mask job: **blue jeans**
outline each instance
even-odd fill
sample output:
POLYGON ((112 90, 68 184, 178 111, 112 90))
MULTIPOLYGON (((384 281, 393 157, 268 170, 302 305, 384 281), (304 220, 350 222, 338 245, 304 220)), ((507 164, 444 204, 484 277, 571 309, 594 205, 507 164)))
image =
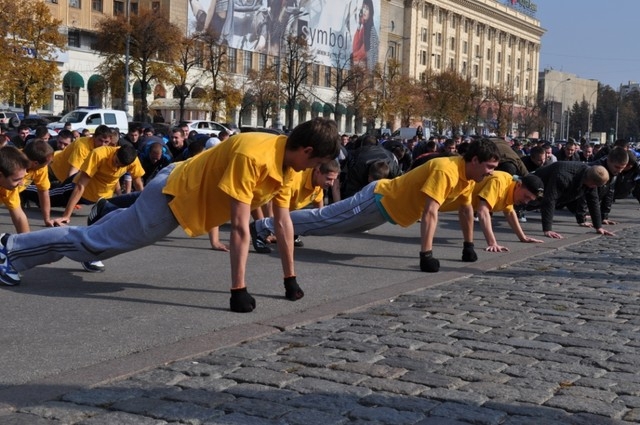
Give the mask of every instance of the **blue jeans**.
MULTIPOLYGON (((379 226, 388 221, 381 211, 381 207, 376 201, 374 192, 377 182, 372 182, 352 196, 337 202, 321 208, 296 210, 290 213, 294 229, 294 234, 302 236, 312 235, 317 236, 323 236, 354 232, 362 232, 379 226)), ((256 230, 259 235, 265 235, 267 231, 274 232, 273 217, 255 221, 256 230)))
POLYGON ((16 271, 23 271, 38 265, 57 261, 65 257, 80 262, 84 262, 107 259, 155 243, 180 226, 168 205, 170 198, 162 192, 173 166, 169 166, 162 170, 141 193, 138 199, 128 208, 119 209, 108 214, 92 226, 64 226, 45 229, 28 233, 10 235, 6 245, 8 257, 16 271))

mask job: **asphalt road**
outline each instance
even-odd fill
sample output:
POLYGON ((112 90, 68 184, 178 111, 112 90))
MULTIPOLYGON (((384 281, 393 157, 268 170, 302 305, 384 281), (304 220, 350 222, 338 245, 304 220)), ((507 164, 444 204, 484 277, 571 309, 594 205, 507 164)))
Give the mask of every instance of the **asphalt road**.
MULTIPOLYGON (((296 249, 297 274, 306 296, 296 303, 284 299, 280 262, 276 252, 270 255, 251 253, 247 273, 248 286, 257 301, 257 309, 251 314, 231 313, 228 309, 230 273, 227 253, 209 250, 207 237, 189 238, 180 229, 152 246, 108 260, 106 273, 87 273, 77 264, 67 259, 25 272, 20 287, 2 287, 3 322, 0 347, 0 408, 40 397, 47 398, 76 386, 89 386, 172 361, 208 352, 213 349, 264 336, 295 325, 329 317, 446 281, 462 278, 534 255, 553 256, 557 249, 598 236, 592 230, 577 226, 574 219, 564 212, 558 212, 554 229, 567 237, 561 241, 542 237, 539 213, 528 213, 529 221, 522 226, 530 236, 545 240, 544 244, 524 244, 517 241, 500 213, 494 219, 494 229, 499 241, 511 249, 508 253, 490 253, 482 251, 486 244, 480 230, 476 225, 476 246, 480 261, 466 264, 460 260, 462 240, 455 213, 442 214, 435 242, 434 255, 441 260, 441 271, 436 274, 421 273, 418 266, 419 224, 407 228, 385 225, 365 233, 326 237, 305 237, 305 247, 296 249)), ((620 222, 613 230, 636 225, 639 210, 636 200, 628 199, 615 203, 611 218, 620 222)), ((8 213, 4 209, 0 211, 0 231, 12 231, 8 213)), ((28 212, 35 231, 41 223, 39 211, 28 212)), ((90 207, 84 206, 73 222, 82 225, 90 207)), ((228 228, 222 227, 221 240, 228 241, 228 228)))

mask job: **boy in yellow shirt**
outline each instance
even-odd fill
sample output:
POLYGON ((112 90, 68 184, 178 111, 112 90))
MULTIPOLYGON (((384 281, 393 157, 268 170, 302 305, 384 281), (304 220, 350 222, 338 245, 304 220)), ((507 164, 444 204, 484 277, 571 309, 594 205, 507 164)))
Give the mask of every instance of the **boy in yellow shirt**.
POLYGON ((0 201, 8 208, 12 222, 18 233, 24 233, 29 232, 29 225, 27 217, 21 207, 21 202, 19 192, 20 187, 24 184, 24 180, 27 173, 27 169, 30 165, 30 161, 23 152, 13 146, 6 146, 0 149, 0 201))
POLYGON ((297 283, 293 259, 293 228, 289 214, 292 178, 294 173, 330 161, 338 155, 339 139, 336 122, 321 117, 297 126, 289 136, 255 133, 240 134, 193 158, 167 167, 160 171, 130 207, 112 211, 89 227, 61 226, 21 235, 0 235, 0 281, 7 285, 20 284, 19 272, 66 257, 82 262, 107 258, 152 244, 181 226, 190 237, 206 234, 210 229, 231 221, 230 249, 231 275, 230 309, 235 312, 251 312, 256 306, 255 300, 246 290, 245 273, 250 241, 250 211, 273 199, 279 249, 284 275, 285 297, 290 300, 301 299, 305 294, 297 283))

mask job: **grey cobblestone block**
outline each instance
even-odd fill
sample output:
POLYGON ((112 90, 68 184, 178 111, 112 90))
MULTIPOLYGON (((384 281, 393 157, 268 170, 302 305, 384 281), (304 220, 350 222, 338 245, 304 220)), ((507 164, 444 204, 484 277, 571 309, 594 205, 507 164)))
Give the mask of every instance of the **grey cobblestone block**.
POLYGON ((493 343, 481 341, 467 340, 461 340, 453 345, 459 345, 463 347, 469 348, 473 350, 484 350, 488 352, 495 352, 496 354, 503 353, 508 353, 514 350, 514 348, 508 345, 504 344, 493 343))
POLYGON ((438 343, 432 343, 423 351, 426 351, 443 354, 447 357, 443 358, 446 360, 451 357, 456 357, 465 356, 475 351, 469 348, 458 345, 454 345, 438 343))
POLYGON ((169 422, 174 421, 180 421, 190 424, 198 425, 213 417, 218 416, 223 413, 221 411, 199 406, 192 403, 176 402, 144 398, 130 399, 118 402, 113 405, 111 409, 119 410, 134 414, 165 420, 169 422))
MULTIPOLYGON (((59 421, 63 423, 74 423, 82 420, 105 412, 106 410, 91 406, 83 406, 71 403, 55 401, 51 401, 42 404, 26 407, 19 410, 22 413, 27 413, 48 419, 51 419, 59 421)), ((2 422, 2 418, 0 416, 0 423, 2 422)))
POLYGON ((358 402, 360 396, 341 396, 318 394, 307 394, 288 400, 284 403, 295 408, 302 408, 322 410, 322 411, 331 412, 345 416, 348 411, 352 410, 360 405, 358 402))
POLYGON ((603 417, 599 415, 584 413, 579 413, 571 416, 571 425, 632 425, 634 422, 629 422, 625 420, 619 419, 615 419, 603 417))
POLYGON ((413 383, 393 379, 375 378, 370 378, 358 384, 359 386, 369 388, 378 391, 383 391, 397 394, 412 395, 418 395, 429 387, 413 383))
MULTIPOLYGON (((510 338, 503 340, 504 344, 508 344, 514 347, 521 348, 529 348, 537 350, 552 351, 557 351, 564 347, 560 344, 553 342, 546 342, 543 340, 533 340, 518 338, 510 338)), ((542 335, 537 338, 544 337, 542 335)))
POLYGON ((503 373, 511 376, 542 381, 560 383, 558 382, 572 383, 578 380, 582 376, 572 373, 561 372, 554 370, 542 369, 535 367, 529 367, 517 365, 509 366, 503 373))
POLYGON ((508 365, 531 365, 535 364, 540 361, 531 357, 514 354, 507 352, 481 351, 475 351, 465 356, 472 359, 496 361, 508 365))
POLYGON ((292 348, 283 352, 283 356, 284 360, 297 363, 308 366, 321 367, 329 367, 335 364, 344 362, 344 360, 331 356, 333 356, 341 352, 339 350, 331 348, 313 347, 306 348, 292 348))
POLYGON ((440 402, 420 397, 406 397, 399 395, 382 392, 378 392, 359 399, 360 404, 365 406, 388 407, 399 410, 418 412, 425 414, 440 404, 440 402))
POLYGON ((165 399, 169 400, 185 402, 189 402, 211 408, 235 400, 233 395, 216 391, 210 391, 198 389, 186 389, 175 393, 170 396, 165 397, 165 399))
POLYGON ((386 357, 386 358, 378 362, 378 364, 385 366, 402 369, 411 370, 425 370, 433 372, 440 369, 442 365, 436 364, 432 364, 427 361, 402 357, 386 357))
POLYGON ((224 391, 225 392, 238 398, 242 397, 247 398, 252 398, 265 400, 273 402, 281 403, 285 401, 300 396, 297 392, 284 389, 281 389, 259 384, 239 384, 224 391))
POLYGON ((197 376, 199 377, 194 377, 186 381, 181 382, 180 385, 181 388, 187 388, 200 389, 212 391, 222 391, 234 386, 237 385, 237 381, 230 379, 225 379, 215 378, 204 376, 197 376))
POLYGON ((458 388, 465 384, 465 381, 459 378, 436 373, 431 373, 418 370, 406 373, 401 379, 405 381, 417 383, 425 385, 429 387, 435 387, 449 389, 453 389, 458 388))
POLYGON ((225 376, 225 379, 229 379, 241 383, 255 383, 278 387, 281 388, 290 382, 299 379, 297 375, 260 368, 250 367, 243 367, 233 371, 225 376))
POLYGON ((294 373, 298 370, 304 367, 304 366, 298 363, 291 362, 282 360, 282 357, 278 356, 272 356, 267 359, 262 360, 248 363, 244 366, 249 366, 257 368, 262 368, 274 371, 288 373, 294 373))
POLYGON ((626 421, 628 421, 632 423, 640 423, 640 408, 634 408, 627 412, 623 418, 626 421))
POLYGON ((332 369, 339 371, 343 371, 375 377, 384 377, 390 379, 394 379, 405 374, 408 370, 401 368, 395 368, 379 364, 361 363, 350 363, 343 363, 332 366, 332 369))
POLYGON ((297 375, 303 377, 313 377, 350 385, 356 385, 369 378, 368 376, 356 373, 348 372, 340 370, 333 370, 325 368, 316 368, 306 367, 295 372, 297 375))
POLYGON ((374 421, 385 424, 394 425, 412 424, 424 418, 423 414, 415 412, 401 411, 387 407, 371 407, 361 406, 348 413, 349 418, 364 421, 374 421))
POLYGON ((415 350, 426 345, 426 343, 422 341, 403 337, 395 335, 388 335, 380 338, 380 342, 390 347, 399 347, 411 349, 415 350))
POLYGON ((558 352, 544 351, 526 348, 516 348, 511 354, 521 355, 524 356, 534 358, 540 361, 555 361, 561 363, 579 363, 584 359, 580 356, 570 355, 564 353, 565 349, 559 350, 558 352))
POLYGON ((555 394, 558 396, 568 396, 575 397, 592 398, 601 401, 609 403, 618 398, 616 393, 609 391, 600 390, 596 389, 579 386, 571 386, 562 388, 555 394))
POLYGON ((332 332, 328 333, 327 338, 330 341, 346 341, 358 343, 362 343, 373 342, 377 341, 377 336, 373 335, 349 331, 347 328, 343 330, 338 332, 332 332))
POLYGON ((511 401, 525 402, 541 404, 553 396, 553 392, 550 390, 525 388, 516 386, 509 385, 509 382, 503 384, 499 384, 487 382, 472 382, 460 388, 461 391, 466 391, 485 396, 490 399, 494 400, 511 401))
MULTIPOLYGON (((457 405, 460 404, 471 406, 480 406, 490 399, 482 394, 478 394, 466 391, 461 391, 456 389, 436 388, 432 388, 423 392, 420 396, 433 400, 437 400, 443 402, 443 404, 447 404, 453 402, 457 405)), ((431 410, 431 415, 440 416, 442 414, 431 410)), ((443 407, 441 406, 437 406, 434 410, 443 407)))
MULTIPOLYGON (((105 414, 96 416, 77 423, 77 425, 149 425, 165 425, 168 423, 163 420, 146 417, 123 412, 110 412, 105 414)), ((37 422, 32 424, 37 425, 37 422)))
POLYGON ((305 394, 313 393, 322 394, 328 394, 340 396, 355 396, 364 397, 372 392, 370 389, 361 387, 347 385, 314 378, 303 378, 292 382, 287 385, 287 389, 305 394))
POLYGON ((322 344, 321 347, 328 349, 335 349, 339 350, 339 354, 343 355, 345 353, 340 353, 340 351, 354 351, 362 353, 371 354, 377 354, 386 350, 388 348, 383 344, 379 343, 377 340, 372 342, 365 342, 367 343, 353 341, 343 340, 336 340, 330 339, 322 344))
POLYGON ((222 405, 218 408, 228 414, 231 413, 239 413, 251 416, 255 416, 268 419, 276 419, 292 411, 291 407, 284 404, 258 399, 239 398, 234 401, 222 405))
POLYGON ((280 419, 281 423, 285 423, 288 425, 342 425, 348 423, 349 419, 343 416, 335 414, 312 409, 297 409, 286 414, 280 419))
POLYGON ((595 414, 616 419, 621 419, 628 410, 623 403, 613 403, 605 402, 591 398, 571 396, 563 396, 555 396, 545 402, 545 405, 562 409, 570 412, 574 412, 578 413, 583 412, 595 414))
POLYGON ((497 425, 502 423, 506 417, 506 413, 482 407, 472 406, 451 402, 447 402, 433 409, 430 413, 433 416, 438 416, 451 419, 451 420, 466 421, 474 424, 483 425, 497 425))
POLYGON ((623 395, 618 397, 619 400, 624 403, 626 407, 633 408, 640 408, 640 397, 638 396, 627 396, 623 395))
POLYGON ((135 376, 134 380, 142 381, 152 385, 161 385, 170 386, 175 385, 190 378, 186 375, 180 372, 170 370, 162 369, 156 369, 146 372, 144 372, 135 376))
POLYGON ((232 413, 227 415, 221 416, 207 421, 202 425, 282 425, 282 422, 240 413, 232 413))
MULTIPOLYGON (((424 362, 426 368, 431 364, 436 367, 441 364, 452 358, 453 356, 437 352, 432 348, 441 347, 442 345, 437 343, 426 345, 424 350, 414 350, 398 347, 390 349, 386 352, 384 354, 386 358, 399 357, 404 357, 424 362)), ((451 351, 455 351, 459 353, 464 353, 471 352, 471 350, 457 349, 454 347, 450 347, 451 351)))
POLYGON ((289 346, 279 341, 274 341, 268 340, 268 341, 263 348, 253 348, 246 343, 236 347, 230 347, 222 349, 221 355, 228 356, 234 358, 253 361, 263 358, 269 355, 277 354, 289 346))
POLYGON ((492 400, 489 400, 482 406, 487 408, 504 412, 509 415, 524 417, 530 417, 535 419, 539 422, 534 422, 535 424, 546 425, 549 423, 557 423, 568 424, 571 414, 559 409, 553 408, 546 406, 534 404, 527 402, 508 402, 492 400))
POLYGON ((565 347, 558 351, 559 353, 564 354, 601 361, 609 359, 613 354, 609 351, 601 349, 586 348, 580 347, 565 347))

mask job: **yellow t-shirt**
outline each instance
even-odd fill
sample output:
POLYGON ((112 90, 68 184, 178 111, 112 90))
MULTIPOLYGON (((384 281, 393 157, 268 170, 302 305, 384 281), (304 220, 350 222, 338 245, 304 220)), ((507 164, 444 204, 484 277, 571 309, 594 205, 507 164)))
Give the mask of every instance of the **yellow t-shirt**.
POLYGON ((197 236, 206 233, 212 228, 223 224, 230 220, 230 207, 232 199, 251 205, 252 210, 272 200, 275 206, 289 208, 291 195, 291 185, 295 171, 290 168, 282 170, 287 137, 255 132, 236 135, 222 143, 186 161, 178 163, 168 178, 163 193, 174 196, 169 205, 175 217, 188 235, 197 236))
POLYGON ((407 173, 393 179, 383 179, 378 182, 374 192, 381 196, 381 203, 390 218, 396 223, 402 226, 407 227, 415 223, 422 216, 427 196, 432 198, 441 205, 459 198, 462 205, 471 205, 471 196, 475 182, 466 178, 464 157, 458 156, 453 156, 433 159, 407 173))
MULTIPOLYGON (((119 178, 127 172, 129 172, 133 179, 144 176, 144 171, 137 157, 133 163, 126 167, 114 167, 114 157, 119 147, 103 146, 93 149, 79 169, 91 177, 89 182, 83 193, 82 198, 94 202, 103 197, 112 197, 119 178)), ((78 180, 79 176, 75 177, 74 182, 78 180)))
POLYGON ((18 191, 21 192, 25 190, 29 185, 35 185, 39 191, 48 191, 51 186, 49 178, 48 166, 44 166, 39 168, 35 170, 27 171, 22 185, 18 187, 18 191))
POLYGON ((72 143, 59 153, 54 155, 53 160, 50 165, 55 177, 60 181, 66 180, 69 176, 69 171, 73 165, 73 167, 79 169, 82 165, 89 154, 94 149, 93 138, 91 137, 81 137, 72 142, 72 143))
MULTIPOLYGON (((513 197, 516 184, 511 174, 500 171, 494 171, 492 175, 486 177, 480 182, 475 184, 472 197, 472 203, 474 210, 478 209, 480 199, 483 199, 488 205, 492 212, 497 212, 502 211, 508 213, 514 210, 514 202, 513 197)), ((457 199, 441 206, 440 211, 457 211, 461 205, 457 199)))
POLYGON ((313 168, 295 173, 291 187, 291 197, 290 210, 295 210, 303 208, 312 203, 318 203, 322 201, 324 197, 324 192, 322 187, 313 185, 313 175, 314 169, 313 168))
POLYGON ((0 186, 0 201, 10 210, 14 210, 21 207, 21 203, 18 188, 10 190, 0 186))

